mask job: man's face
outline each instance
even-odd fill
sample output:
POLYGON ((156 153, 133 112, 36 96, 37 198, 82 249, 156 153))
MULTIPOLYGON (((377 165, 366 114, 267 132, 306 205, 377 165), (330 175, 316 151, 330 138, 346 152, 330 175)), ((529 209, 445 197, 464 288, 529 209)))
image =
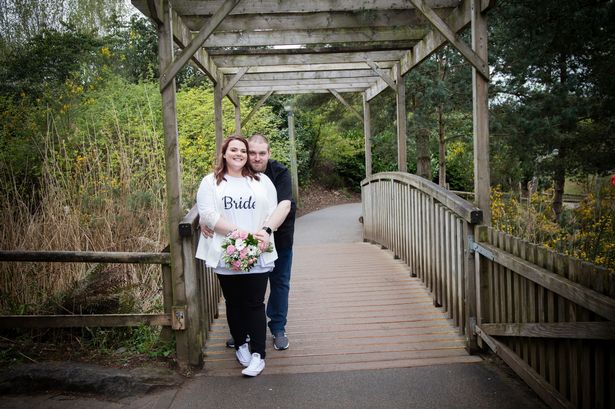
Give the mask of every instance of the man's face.
POLYGON ((266 169, 268 161, 270 157, 270 152, 268 144, 261 142, 249 142, 249 160, 252 167, 255 171, 260 172, 264 172, 266 169))

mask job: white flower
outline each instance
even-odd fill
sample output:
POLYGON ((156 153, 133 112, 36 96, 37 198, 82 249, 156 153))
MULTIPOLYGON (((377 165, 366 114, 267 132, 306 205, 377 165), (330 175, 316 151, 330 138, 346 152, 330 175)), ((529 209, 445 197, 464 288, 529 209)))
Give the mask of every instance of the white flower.
POLYGON ((238 251, 239 251, 243 250, 246 246, 245 241, 240 239, 237 239, 235 242, 235 246, 238 251))

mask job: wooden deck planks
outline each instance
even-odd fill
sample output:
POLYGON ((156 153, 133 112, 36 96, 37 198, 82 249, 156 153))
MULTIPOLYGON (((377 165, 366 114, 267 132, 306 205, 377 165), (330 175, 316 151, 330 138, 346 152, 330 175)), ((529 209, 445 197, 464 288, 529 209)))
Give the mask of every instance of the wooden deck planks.
MULTIPOLYGON (((265 374, 281 374, 395 368, 442 364, 479 362, 481 358, 467 355, 464 348, 464 340, 445 313, 433 306, 433 300, 419 278, 410 277, 408 267, 378 246, 362 243, 295 246, 287 331, 290 341, 289 351, 275 351, 269 338, 265 374)), ((205 376, 239 376, 241 368, 234 358, 234 351, 225 347, 224 343, 229 335, 224 307, 222 303, 219 318, 213 323, 205 351, 205 376)))

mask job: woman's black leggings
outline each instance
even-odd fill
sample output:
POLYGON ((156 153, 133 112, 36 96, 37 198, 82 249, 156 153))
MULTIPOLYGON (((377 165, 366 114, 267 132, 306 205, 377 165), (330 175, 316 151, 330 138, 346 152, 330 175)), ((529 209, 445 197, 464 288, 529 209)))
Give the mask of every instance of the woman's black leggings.
POLYGON ((263 273, 228 275, 217 275, 226 301, 227 320, 231 334, 235 342, 236 349, 243 344, 249 334, 251 353, 259 353, 263 359, 265 358, 266 336, 266 319, 264 299, 268 282, 269 273, 263 273))

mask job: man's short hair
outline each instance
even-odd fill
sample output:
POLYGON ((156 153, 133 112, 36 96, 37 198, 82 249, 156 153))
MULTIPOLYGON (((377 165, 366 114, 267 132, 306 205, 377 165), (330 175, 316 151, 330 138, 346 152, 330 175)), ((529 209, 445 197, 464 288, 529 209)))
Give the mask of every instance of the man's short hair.
POLYGON ((268 150, 270 146, 269 144, 269 140, 264 135, 260 134, 254 134, 248 138, 248 142, 260 143, 264 143, 267 144, 268 150))

